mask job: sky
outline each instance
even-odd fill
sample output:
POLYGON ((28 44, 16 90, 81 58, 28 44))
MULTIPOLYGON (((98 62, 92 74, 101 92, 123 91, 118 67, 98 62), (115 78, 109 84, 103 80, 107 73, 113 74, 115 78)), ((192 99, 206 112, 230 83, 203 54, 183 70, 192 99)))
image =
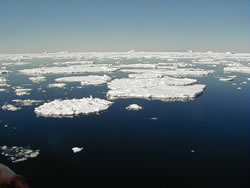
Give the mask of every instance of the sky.
POLYGON ((0 53, 25 53, 50 51, 48 52, 71 51, 79 52, 88 51, 126 51, 130 50, 143 51, 186 51, 190 49, 194 51, 207 51, 224 52, 228 51, 245 52, 250 52, 249 45, 249 30, 250 4, 249 0, 0 0, 0 53))

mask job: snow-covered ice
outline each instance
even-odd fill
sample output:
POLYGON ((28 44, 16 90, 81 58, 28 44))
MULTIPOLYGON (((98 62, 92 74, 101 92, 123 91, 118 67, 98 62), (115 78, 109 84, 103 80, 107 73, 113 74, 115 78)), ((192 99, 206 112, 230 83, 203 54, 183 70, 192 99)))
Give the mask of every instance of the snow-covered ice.
POLYGON ((102 111, 106 110, 114 103, 103 99, 95 98, 90 97, 90 98, 75 99, 59 100, 55 100, 51 102, 45 103, 39 107, 35 108, 35 113, 40 116, 51 117, 72 117, 77 115, 84 114, 98 113, 102 111))
POLYGON ((106 75, 102 76, 91 75, 89 76, 80 76, 68 77, 64 77, 55 79, 55 81, 60 82, 81 82, 81 85, 99 85, 104 84, 110 81, 111 79, 112 78, 106 75))
POLYGON ((0 146, 1 152, 2 150, 1 154, 6 157, 14 163, 24 161, 30 158, 34 158, 38 156, 40 152, 40 150, 39 149, 35 150, 30 149, 30 147, 25 147, 11 146, 13 147, 2 146, 1 148, 0 146))
POLYGON ((250 74, 250 67, 242 65, 238 65, 234 66, 226 67, 224 69, 224 72, 236 72, 250 74))
POLYGON ((189 79, 179 79, 171 78, 167 77, 167 78, 143 79, 129 79, 131 78, 116 79, 107 84, 109 89, 110 89, 107 94, 107 97, 111 99, 122 98, 136 98, 157 99, 167 101, 184 101, 193 99, 204 91, 205 85, 198 84, 192 85, 188 85, 195 83, 197 80, 189 79))
POLYGON ((143 109, 143 107, 136 104, 131 104, 125 108, 127 109, 125 110, 134 110, 135 111, 143 109))

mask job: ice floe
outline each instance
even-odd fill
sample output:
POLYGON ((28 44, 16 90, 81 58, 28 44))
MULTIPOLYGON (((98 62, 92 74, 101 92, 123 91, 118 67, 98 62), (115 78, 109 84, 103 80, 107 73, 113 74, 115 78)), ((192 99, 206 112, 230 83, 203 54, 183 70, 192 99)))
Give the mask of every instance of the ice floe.
POLYGON ((15 88, 16 95, 19 96, 30 95, 30 93, 28 93, 32 90, 29 88, 15 88))
POLYGON ((30 158, 34 158, 38 156, 40 152, 40 150, 39 149, 35 150, 30 149, 30 147, 25 147, 11 146, 13 147, 2 146, 1 148, 0 146, 1 152, 2 150, 1 154, 6 157, 14 163, 24 161, 30 158))
POLYGON ((30 77, 29 79, 34 83, 39 83, 45 81, 45 77, 41 76, 37 77, 30 77))
POLYGON ((55 81, 60 82, 81 82, 81 85, 99 85, 104 84, 110 81, 111 79, 112 78, 106 75, 102 76, 89 75, 91 76, 81 76, 67 77, 59 78, 55 79, 55 81))
POLYGON ((206 76, 211 73, 215 73, 214 72, 213 70, 195 69, 191 68, 184 68, 182 69, 171 70, 161 69, 156 69, 152 70, 148 69, 122 69, 121 72, 138 73, 136 74, 140 73, 155 74, 178 77, 182 77, 191 76, 195 77, 206 76))
POLYGON ((82 151, 84 149, 81 147, 82 148, 78 147, 73 147, 72 149, 73 153, 76 153, 82 151))
POLYGON ((116 79, 108 83, 108 88, 110 89, 107 94, 107 97, 111 99, 122 98, 138 98, 157 99, 167 101, 184 101, 193 99, 204 91, 205 85, 198 84, 192 85, 189 84, 194 84, 197 80, 189 79, 178 79, 166 77, 162 78, 148 79, 129 79, 131 78, 116 79))
POLYGON ((90 97, 90 98, 75 99, 59 100, 55 100, 51 102, 45 103, 39 107, 35 108, 35 113, 40 116, 51 117, 72 117, 77 115, 84 114, 98 113, 102 111, 107 110, 112 104, 112 102, 103 99, 95 98, 90 97))
POLYGON ((21 106, 31 106, 35 104, 35 105, 38 104, 42 103, 44 101, 42 100, 34 100, 28 99, 24 100, 18 99, 13 99, 15 100, 11 100, 21 106))
POLYGON ((63 88, 67 85, 64 83, 52 83, 54 84, 49 84, 48 87, 51 88, 63 88))
POLYGON ((143 107, 136 104, 131 104, 124 109, 128 110, 132 110, 135 111, 143 109, 143 107))
POLYGON ((16 111, 22 109, 19 107, 17 107, 11 104, 6 104, 2 106, 2 109, 5 110, 12 111, 16 111))
POLYGON ((232 81, 236 78, 235 74, 234 76, 229 76, 226 78, 220 77, 219 80, 222 81, 226 82, 231 81, 232 81))

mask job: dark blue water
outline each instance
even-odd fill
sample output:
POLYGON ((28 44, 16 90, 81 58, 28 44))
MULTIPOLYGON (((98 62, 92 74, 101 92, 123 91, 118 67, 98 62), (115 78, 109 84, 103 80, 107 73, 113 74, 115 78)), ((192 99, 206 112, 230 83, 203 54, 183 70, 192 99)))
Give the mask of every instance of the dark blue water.
MULTIPOLYGON (((193 187, 248 187, 249 165, 249 83, 241 86, 243 90, 237 90, 237 86, 233 86, 231 82, 219 82, 216 76, 212 75, 204 78, 198 78, 199 82, 207 86, 205 92, 195 100, 186 102, 165 102, 140 99, 119 99, 106 111, 98 115, 79 116, 72 118, 52 118, 36 117, 33 107, 24 107, 19 111, 13 112, 0 110, 1 128, 0 145, 6 145, 29 146, 33 149, 40 149, 40 155, 36 158, 19 163, 12 163, 0 154, 0 161, 25 177, 32 187, 94 187, 98 186, 119 187, 193 187), (128 111, 124 108, 133 102, 144 107, 142 111, 128 111), (74 154, 71 148, 76 146, 84 148, 81 152, 74 154), (8 124, 9 128, 4 128, 3 124, 8 124), (154 116, 157 120, 151 120, 154 116)), ((106 99, 107 86, 101 86, 76 88, 74 84, 68 84, 66 88, 47 88, 45 93, 38 90, 38 86, 46 85, 55 77, 49 76, 46 83, 32 84, 32 91, 30 96, 16 97, 12 89, 7 93, 0 93, 0 104, 7 102, 11 103, 11 99, 20 98, 51 100, 59 98, 79 98, 92 96, 106 99)), ((23 83, 31 83, 26 76, 17 77, 13 74, 9 74, 10 85, 19 85, 23 83)), ((236 84, 246 79, 246 75, 237 75, 236 84)))

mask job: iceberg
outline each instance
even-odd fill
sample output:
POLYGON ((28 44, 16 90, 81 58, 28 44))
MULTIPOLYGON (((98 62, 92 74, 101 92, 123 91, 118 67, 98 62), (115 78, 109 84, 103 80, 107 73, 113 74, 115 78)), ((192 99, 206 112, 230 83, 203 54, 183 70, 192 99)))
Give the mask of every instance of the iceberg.
POLYGON ((38 156, 40 152, 40 150, 39 149, 35 150, 30 149, 30 147, 29 146, 25 147, 11 146, 13 147, 2 146, 0 149, 2 150, 1 154, 6 157, 14 163, 15 163, 19 162, 24 161, 30 158, 34 158, 38 156))
POLYGON ((131 104, 124 109, 129 110, 134 110, 135 111, 143 109, 144 108, 136 104, 131 104))
POLYGON ((202 93, 205 89, 205 85, 198 84, 192 85, 189 84, 194 84, 197 80, 189 79, 178 79, 166 77, 167 78, 145 79, 132 79, 128 78, 116 79, 107 84, 109 89, 110 89, 107 94, 108 99, 127 98, 140 98, 153 99, 157 99, 165 101, 185 101, 193 99, 202 93))
POLYGON ((81 85, 99 85, 104 84, 110 81, 111 79, 112 78, 106 75, 102 76, 89 75, 91 76, 80 76, 68 77, 64 77, 55 79, 55 81, 60 82, 81 82, 81 85))
POLYGON ((106 110, 114 103, 103 99, 88 97, 90 98, 75 99, 59 100, 55 100, 51 102, 45 103, 39 107, 35 108, 35 112, 38 116, 51 117, 71 117, 82 114, 87 115, 87 114, 96 113, 106 110))

